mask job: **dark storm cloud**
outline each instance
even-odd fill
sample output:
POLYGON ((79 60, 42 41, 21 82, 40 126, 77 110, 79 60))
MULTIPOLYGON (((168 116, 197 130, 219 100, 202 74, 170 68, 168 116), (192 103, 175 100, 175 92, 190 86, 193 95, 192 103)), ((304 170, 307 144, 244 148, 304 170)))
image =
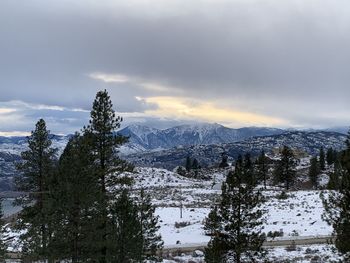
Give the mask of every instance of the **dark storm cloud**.
MULTIPOLYGON (((350 121, 350 109, 346 101, 350 94, 350 30, 350 4, 346 1, 257 1, 187 1, 183 0, 155 1, 25 1, 3 0, 0 4, 0 88, 2 101, 16 100, 74 108, 89 109, 96 90, 108 88, 119 112, 141 112, 155 107, 135 97, 159 96, 157 91, 142 88, 138 83, 142 81, 155 83, 176 89, 189 97, 217 101, 224 106, 285 119, 292 125, 315 126, 343 124, 350 121), (122 74, 130 78, 138 78, 139 82, 105 83, 92 79, 88 75, 95 72, 103 72, 107 74, 122 74)), ((170 89, 166 95, 179 95, 170 89)))

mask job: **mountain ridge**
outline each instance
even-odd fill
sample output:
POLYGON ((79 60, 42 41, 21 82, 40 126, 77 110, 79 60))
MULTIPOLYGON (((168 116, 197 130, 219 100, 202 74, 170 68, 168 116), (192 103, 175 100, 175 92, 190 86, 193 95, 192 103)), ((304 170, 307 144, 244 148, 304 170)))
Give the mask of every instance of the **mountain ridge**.
POLYGON ((247 153, 251 153, 252 157, 256 156, 263 150, 269 154, 285 145, 289 146, 293 149, 311 155, 317 155, 321 147, 325 149, 332 147, 333 149, 340 150, 345 148, 346 135, 337 132, 321 131, 290 131, 282 134, 266 136, 259 136, 236 142, 228 143, 205 145, 180 146, 169 149, 132 154, 125 156, 128 160, 138 166, 149 167, 163 168, 171 170, 180 165, 184 165, 187 156, 197 159, 202 167, 212 166, 218 165, 221 160, 221 155, 225 152, 228 156, 230 161, 234 161, 238 156, 247 153))
MULTIPOLYGON (((217 123, 209 124, 203 123, 205 124, 181 125, 166 129, 158 129, 136 124, 128 126, 117 133, 129 137, 129 153, 133 153, 143 151, 151 151, 165 149, 169 149, 179 145, 183 146, 205 144, 214 144, 234 142, 243 140, 251 137, 271 135, 281 134, 287 131, 278 128, 260 127, 246 127, 235 129, 226 127, 217 123)), ((125 147, 124 151, 128 151, 125 147)))
MULTIPOLYGON (((218 124, 212 125, 184 125, 162 130, 141 126, 133 126, 129 127, 130 131, 134 131, 130 138, 130 142, 120 148, 120 153, 124 159, 134 163, 135 165, 156 167, 170 169, 182 164, 184 160, 187 156, 192 156, 197 158, 203 166, 208 165, 212 165, 218 162, 222 153, 227 152, 232 160, 239 154, 250 152, 253 154, 263 149, 268 150, 285 144, 293 147, 302 149, 311 154, 315 154, 316 150, 321 146, 326 147, 333 147, 337 149, 343 148, 346 135, 340 133, 323 131, 288 131, 279 129, 271 128, 250 127, 237 129, 230 129, 218 124)), ((20 154, 27 149, 26 136, 6 137, 0 136, 0 190, 6 191, 11 189, 13 176, 16 174, 15 163, 21 160, 20 154)), ((52 135, 52 146, 58 149, 58 154, 61 154, 71 135, 64 136, 58 135, 52 135)), ((119 131, 129 131, 124 129, 119 131)))

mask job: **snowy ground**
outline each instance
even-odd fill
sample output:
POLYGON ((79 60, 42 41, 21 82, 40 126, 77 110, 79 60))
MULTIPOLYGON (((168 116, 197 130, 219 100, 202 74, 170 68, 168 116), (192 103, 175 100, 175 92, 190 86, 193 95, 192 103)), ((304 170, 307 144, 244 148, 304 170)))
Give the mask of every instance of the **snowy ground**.
MULTIPOLYGON (((138 168, 136 173, 127 175, 133 178, 136 184, 131 188, 136 195, 142 187, 152 195, 153 203, 157 206, 156 213, 160 218, 160 232, 164 241, 165 249, 182 248, 186 247, 205 246, 210 238, 204 234, 203 223, 213 204, 217 203, 221 192, 220 186, 225 177, 224 173, 219 171, 213 171, 212 179, 206 181, 187 178, 166 170, 150 168, 138 168)), ((330 236, 333 229, 321 219, 323 208, 320 196, 320 191, 298 191, 288 192, 288 198, 280 199, 281 189, 271 187, 263 193, 267 200, 263 208, 267 210, 266 221, 263 231, 267 234, 271 231, 283 232, 283 236, 275 238, 275 240, 294 240, 302 238, 306 238, 330 236)), ((321 245, 312 245, 308 251, 305 250, 309 247, 299 247, 294 251, 287 252, 283 247, 272 249, 269 257, 276 262, 331 262, 326 260, 311 261, 312 257, 318 256, 324 258, 330 257, 332 253, 329 246, 321 245), (298 261, 291 260, 292 256, 298 259, 299 255, 303 258, 298 261), (282 261, 287 258, 291 261, 282 261)), ((203 262, 203 257, 199 256, 195 257, 191 255, 181 255, 173 260, 164 262, 203 262)))
MULTIPOLYGON (((165 242, 165 246, 186 246, 186 244, 204 244, 208 242, 209 238, 204 235, 203 226, 203 221, 208 214, 211 206, 217 202, 221 192, 219 187, 225 176, 219 172, 214 172, 211 180, 205 181, 190 179, 169 171, 161 169, 147 168, 139 168, 137 173, 132 175, 137 185, 133 187, 137 192, 141 187, 148 190, 152 195, 154 204, 158 207, 156 212, 160 217, 161 222, 161 227, 160 231, 165 242), (180 216, 180 207, 183 206, 182 219, 180 216)), ((310 191, 296 191, 288 192, 288 199, 280 199, 281 189, 271 187, 267 190, 263 192, 267 200, 263 207, 267 210, 266 221, 263 231, 267 234, 271 231, 276 231, 283 232, 283 236, 275 239, 284 239, 291 240, 306 237, 312 237, 329 236, 332 232, 332 227, 322 220, 320 215, 324 212, 319 190, 310 191)))
POLYGON ((289 197, 285 200, 278 199, 277 196, 281 193, 275 192, 270 192, 264 193, 270 197, 265 206, 268 211, 267 217, 267 221, 265 225, 264 232, 268 233, 270 231, 283 231, 284 235, 281 239, 292 239, 298 236, 305 237, 314 237, 331 235, 333 230, 326 222, 322 220, 321 216, 324 210, 320 196, 320 191, 297 191, 293 192, 288 192, 289 197))
MULTIPOLYGON (((319 195, 320 191, 304 191, 292 192, 286 200, 280 200, 275 197, 279 195, 279 192, 273 191, 269 191, 265 194, 269 196, 269 200, 264 204, 267 211, 266 218, 266 222, 263 230, 267 235, 269 231, 276 231, 283 232, 283 236, 275 238, 275 240, 291 240, 308 237, 317 237, 330 236, 332 233, 332 227, 322 220, 321 216, 323 212, 323 207, 319 195)), ((210 207, 204 208, 191 208, 187 207, 182 209, 182 219, 180 216, 180 203, 177 207, 160 207, 155 211, 160 217, 161 223, 161 227, 160 231, 164 240, 166 246, 172 247, 178 244, 182 246, 197 244, 203 245, 209 241, 209 237, 204 235, 203 226, 203 221, 210 211, 210 207)))
MULTIPOLYGON (((221 191, 221 183, 225 177, 224 172, 214 171, 211 180, 203 181, 186 178, 163 169, 140 168, 134 178, 137 183, 134 189, 146 188, 152 193, 153 201, 157 206, 156 212, 160 219, 160 232, 164 240, 165 250, 188 247, 205 246, 210 238, 204 234, 203 222, 209 212, 212 205, 218 201, 221 191), (183 207, 181 219, 181 206, 183 207)), ((292 240, 330 236, 332 232, 332 227, 322 220, 323 206, 320 197, 320 191, 316 190, 304 191, 290 191, 286 199, 280 199, 281 189, 271 186, 267 191, 262 191, 267 200, 263 207, 267 210, 266 221, 263 231, 267 234, 274 231, 283 232, 283 236, 274 238, 274 240, 292 240)), ((329 262, 341 258, 327 245, 311 245, 307 246, 300 246, 290 249, 283 247, 269 248, 269 261, 274 262, 329 262)), ((193 256, 192 254, 170 255, 170 259, 163 262, 205 262, 200 250, 193 256)), ((302 166, 306 166, 306 160, 302 166)))
POLYGON ((210 237, 204 235, 203 228, 203 220, 208 214, 210 210, 207 208, 184 208, 182 212, 182 219, 180 216, 180 208, 166 207, 168 208, 158 208, 155 213, 160 216, 160 223, 161 227, 160 231, 164 241, 165 247, 170 248, 177 247, 177 245, 181 246, 190 246, 196 244, 204 245, 209 242, 210 237))

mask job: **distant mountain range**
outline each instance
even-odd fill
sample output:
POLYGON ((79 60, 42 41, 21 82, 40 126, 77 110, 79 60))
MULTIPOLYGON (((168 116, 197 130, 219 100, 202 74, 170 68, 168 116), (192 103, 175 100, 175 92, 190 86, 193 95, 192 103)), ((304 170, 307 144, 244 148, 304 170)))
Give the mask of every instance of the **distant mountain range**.
POLYGON ((225 127, 218 124, 198 124, 194 125, 183 125, 163 130, 161 130, 140 125, 131 125, 119 131, 119 133, 125 136, 129 136, 129 143, 121 151, 125 153, 135 153, 149 151, 168 149, 179 146, 202 145, 216 144, 236 142, 259 136, 277 135, 285 133, 285 130, 275 128, 257 127, 251 127, 235 129, 225 127))
MULTIPOLYGON (((217 161, 223 151, 228 152, 233 159, 239 153, 250 151, 254 152, 263 149, 267 150, 284 144, 303 149, 310 153, 314 153, 316 149, 322 146, 326 147, 333 146, 338 149, 344 146, 345 134, 327 131, 292 131, 274 128, 260 127, 251 127, 235 129, 225 127, 218 124, 196 124, 194 125, 183 125, 162 130, 141 125, 131 125, 117 132, 129 137, 129 142, 120 149, 122 155, 127 159, 133 162, 137 165, 148 166, 156 166, 170 169, 181 163, 186 156, 190 155, 197 156, 201 161, 203 165, 209 165, 217 161)), ((16 173, 15 166, 15 162, 20 161, 20 153, 27 149, 26 137, 0 137, 0 190, 10 189, 12 178, 16 173)), ((52 135, 53 147, 58 148, 59 152, 62 152, 71 135, 65 136, 52 135)), ((342 131, 346 132, 345 127, 342 131)))
POLYGON ((251 153, 252 157, 256 156, 263 150, 270 154, 286 145, 300 152, 313 155, 318 155, 321 147, 325 149, 332 147, 333 149, 340 150, 345 148, 346 135, 337 132, 319 131, 314 132, 306 131, 286 131, 285 133, 276 135, 254 137, 241 141, 231 143, 227 143, 204 145, 180 146, 173 148, 160 151, 153 151, 131 154, 125 157, 137 166, 150 166, 160 168, 173 169, 177 166, 184 165, 187 156, 197 159, 202 167, 218 165, 221 160, 222 153, 226 153, 230 161, 234 161, 238 156, 247 153, 251 153))

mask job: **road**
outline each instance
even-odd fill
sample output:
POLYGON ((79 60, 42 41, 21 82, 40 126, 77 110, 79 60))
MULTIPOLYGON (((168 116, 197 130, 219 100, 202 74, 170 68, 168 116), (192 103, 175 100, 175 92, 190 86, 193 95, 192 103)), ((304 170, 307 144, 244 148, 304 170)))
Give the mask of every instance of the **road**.
MULTIPOLYGON (((267 248, 272 247, 285 247, 293 245, 306 245, 323 244, 327 244, 331 241, 332 241, 334 237, 330 236, 320 236, 316 237, 308 236, 303 237, 297 236, 295 237, 290 238, 292 239, 278 239, 266 241, 263 246, 267 248)), ((189 253, 198 250, 204 251, 205 248, 207 244, 205 243, 194 243, 192 244, 182 244, 170 246, 164 246, 163 252, 166 254, 175 253, 189 253)))

